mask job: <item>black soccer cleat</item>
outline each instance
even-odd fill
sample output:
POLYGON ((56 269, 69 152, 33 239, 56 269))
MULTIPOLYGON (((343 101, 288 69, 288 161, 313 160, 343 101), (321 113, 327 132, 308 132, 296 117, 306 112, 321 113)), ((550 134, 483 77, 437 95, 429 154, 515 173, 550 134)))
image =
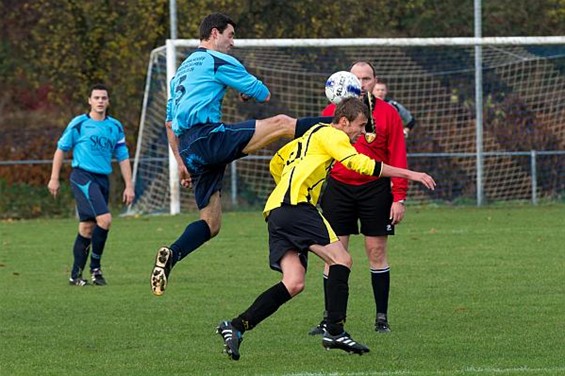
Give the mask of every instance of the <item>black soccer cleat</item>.
POLYGON ((172 268, 172 257, 173 255, 172 250, 167 247, 161 247, 156 254, 154 267, 152 271, 150 280, 151 286, 152 291, 155 296, 159 296, 163 295, 167 286, 169 275, 172 268))
POLYGON ((93 285, 102 286, 106 285, 107 283, 102 274, 101 270, 99 268, 91 270, 91 280, 93 284, 93 285))
POLYGON ((381 333, 387 333, 391 332, 390 326, 389 326, 386 314, 379 313, 376 320, 375 325, 375 331, 381 333))
POLYGON ((224 351, 228 356, 231 359, 236 361, 240 359, 239 347, 243 339, 243 334, 238 330, 231 325, 231 321, 222 321, 216 329, 216 333, 218 333, 222 338, 224 342, 224 351))
POLYGON ((318 325, 310 329, 311 330, 307 333, 312 336, 319 335, 323 335, 327 327, 327 324, 325 320, 322 320, 318 325))
POLYGON ((88 285, 88 281, 82 278, 83 277, 79 277, 77 278, 69 278, 69 285, 74 286, 82 287, 88 285))
POLYGON ((326 350, 335 349, 340 349, 345 351, 351 354, 357 354, 361 355, 370 351, 370 349, 364 345, 359 343, 352 339, 350 335, 346 331, 340 334, 335 336, 330 335, 326 330, 322 340, 322 345, 326 350))

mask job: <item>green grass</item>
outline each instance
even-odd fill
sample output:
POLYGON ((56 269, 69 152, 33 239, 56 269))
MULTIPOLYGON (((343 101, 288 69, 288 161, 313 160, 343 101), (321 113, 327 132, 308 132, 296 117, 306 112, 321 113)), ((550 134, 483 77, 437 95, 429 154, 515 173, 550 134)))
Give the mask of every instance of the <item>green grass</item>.
POLYGON ((258 294, 279 280, 279 275, 267 268, 267 230, 259 212, 225 214, 222 233, 176 267, 167 293, 160 299, 151 295, 148 279, 157 246, 170 243, 195 216, 115 218, 102 264, 109 286, 77 288, 67 285, 73 243, 77 223, 73 220, 37 220, 0 223, 0 375, 405 375, 552 375, 565 374, 565 205, 486 208, 407 208, 407 217, 390 241, 389 261, 392 268, 392 288, 389 314, 393 333, 384 335, 373 332, 374 308, 366 259, 359 236, 352 240, 352 253, 355 261, 351 277, 347 330, 373 350, 365 356, 351 356, 339 351, 324 352, 319 337, 308 337, 307 330, 318 322, 322 311, 321 276, 322 263, 312 254, 305 291, 244 337, 241 361, 232 363, 222 352, 221 338, 213 332, 220 319, 230 319, 245 309, 258 294))

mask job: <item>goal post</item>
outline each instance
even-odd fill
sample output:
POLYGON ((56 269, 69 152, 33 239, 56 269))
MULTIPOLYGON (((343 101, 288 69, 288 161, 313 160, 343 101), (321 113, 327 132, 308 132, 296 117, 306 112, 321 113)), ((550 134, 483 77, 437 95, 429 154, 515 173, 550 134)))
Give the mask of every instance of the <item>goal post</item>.
MULTIPOLYGON (((563 192, 562 170, 538 173, 535 182, 530 173, 532 150, 544 151, 544 161, 537 160, 537 169, 551 164, 564 148, 565 128, 563 101, 565 94, 565 37, 485 37, 477 38, 307 39, 237 40, 231 54, 242 61, 249 71, 263 80, 272 91, 272 101, 266 104, 239 103, 233 93, 228 92, 223 104, 224 121, 233 122, 285 113, 293 117, 316 116, 325 105, 324 80, 334 71, 347 69, 354 60, 369 60, 375 65, 379 79, 386 81, 393 96, 416 116, 418 125, 407 141, 410 168, 431 171, 441 184, 435 193, 426 193, 414 185, 410 187, 409 200, 422 203, 435 201, 466 202, 474 200, 473 195, 481 188, 489 201, 560 197, 563 192), (474 46, 481 46, 483 74, 482 86, 474 80, 474 46), (475 106, 475 93, 479 91, 484 94, 482 116, 477 116, 481 106, 475 106), (478 139, 476 131, 484 126, 476 122, 484 116, 486 129, 482 138, 478 139), (476 158, 486 158, 483 172, 476 167, 476 158)), ((182 60, 198 46, 199 40, 168 40, 166 47, 157 49, 151 54, 134 166, 134 176, 139 197, 133 207, 133 211, 177 213, 181 210, 193 210, 192 204, 182 204, 191 193, 180 189, 175 158, 162 151, 167 150, 164 122, 168 83, 182 60)), ((275 149, 267 149, 254 156, 247 157, 228 169, 224 189, 228 205, 261 204, 272 186, 268 172, 268 160, 275 149)))

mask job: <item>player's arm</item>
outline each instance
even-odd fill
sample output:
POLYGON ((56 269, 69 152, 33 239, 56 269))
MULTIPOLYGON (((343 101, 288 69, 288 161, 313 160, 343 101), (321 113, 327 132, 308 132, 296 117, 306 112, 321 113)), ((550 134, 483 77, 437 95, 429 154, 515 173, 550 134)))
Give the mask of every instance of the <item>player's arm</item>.
POLYGON ((129 156, 129 151, 126 142, 125 135, 123 130, 123 126, 118 121, 119 129, 119 136, 114 148, 113 153, 115 157, 118 161, 121 173, 125 186, 124 191, 122 196, 122 200, 126 205, 130 205, 133 201, 135 197, 135 193, 132 180, 132 173, 129 156))
POLYGON ((418 182, 422 184, 426 187, 431 190, 435 189, 436 184, 433 178, 427 174, 422 172, 418 172, 406 169, 390 166, 381 162, 376 162, 375 169, 373 173, 374 176, 396 177, 418 182), (377 175, 377 171, 379 168, 380 163, 380 174, 377 175))
POLYGON ((432 177, 424 173, 412 171, 402 168, 393 167, 382 162, 376 161, 363 154, 358 153, 349 141, 349 138, 341 131, 334 132, 330 131, 318 132, 321 136, 317 138, 324 144, 325 149, 334 159, 339 161, 347 168, 362 174, 366 175, 402 178, 419 182, 428 188, 433 190, 436 184, 432 177))
POLYGON ((219 80, 228 86, 233 88, 239 92, 241 100, 248 100, 252 98, 260 102, 268 102, 271 96, 270 91, 264 83, 249 73, 241 63, 234 58, 231 63, 222 65, 217 71, 216 76, 219 80))
POLYGON ((135 197, 135 193, 132 180, 132 172, 129 158, 119 161, 119 165, 124 184, 125 186, 122 199, 126 205, 130 205, 133 201, 135 197))
POLYGON ((165 124, 166 131, 168 142, 174 157, 177 163, 179 173, 179 177, 181 185, 185 188, 192 188, 192 183, 191 176, 182 159, 179 152, 178 143, 178 138, 172 129, 172 121, 166 121, 165 124))
POLYGON ((57 148, 55 152, 53 157, 52 170, 49 182, 48 183, 48 189, 51 194, 56 197, 60 188, 60 171, 63 163, 64 157, 64 151, 58 148, 57 148))

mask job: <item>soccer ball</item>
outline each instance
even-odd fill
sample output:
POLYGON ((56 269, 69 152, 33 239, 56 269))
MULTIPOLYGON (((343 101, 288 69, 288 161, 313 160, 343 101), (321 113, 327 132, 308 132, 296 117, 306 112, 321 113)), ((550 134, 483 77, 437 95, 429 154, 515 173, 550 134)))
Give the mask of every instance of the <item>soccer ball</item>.
POLYGON ((353 73, 346 71, 340 71, 332 74, 327 80, 325 86, 325 93, 329 101, 335 104, 340 103, 344 99, 350 97, 358 97, 361 93, 361 83, 353 73))

